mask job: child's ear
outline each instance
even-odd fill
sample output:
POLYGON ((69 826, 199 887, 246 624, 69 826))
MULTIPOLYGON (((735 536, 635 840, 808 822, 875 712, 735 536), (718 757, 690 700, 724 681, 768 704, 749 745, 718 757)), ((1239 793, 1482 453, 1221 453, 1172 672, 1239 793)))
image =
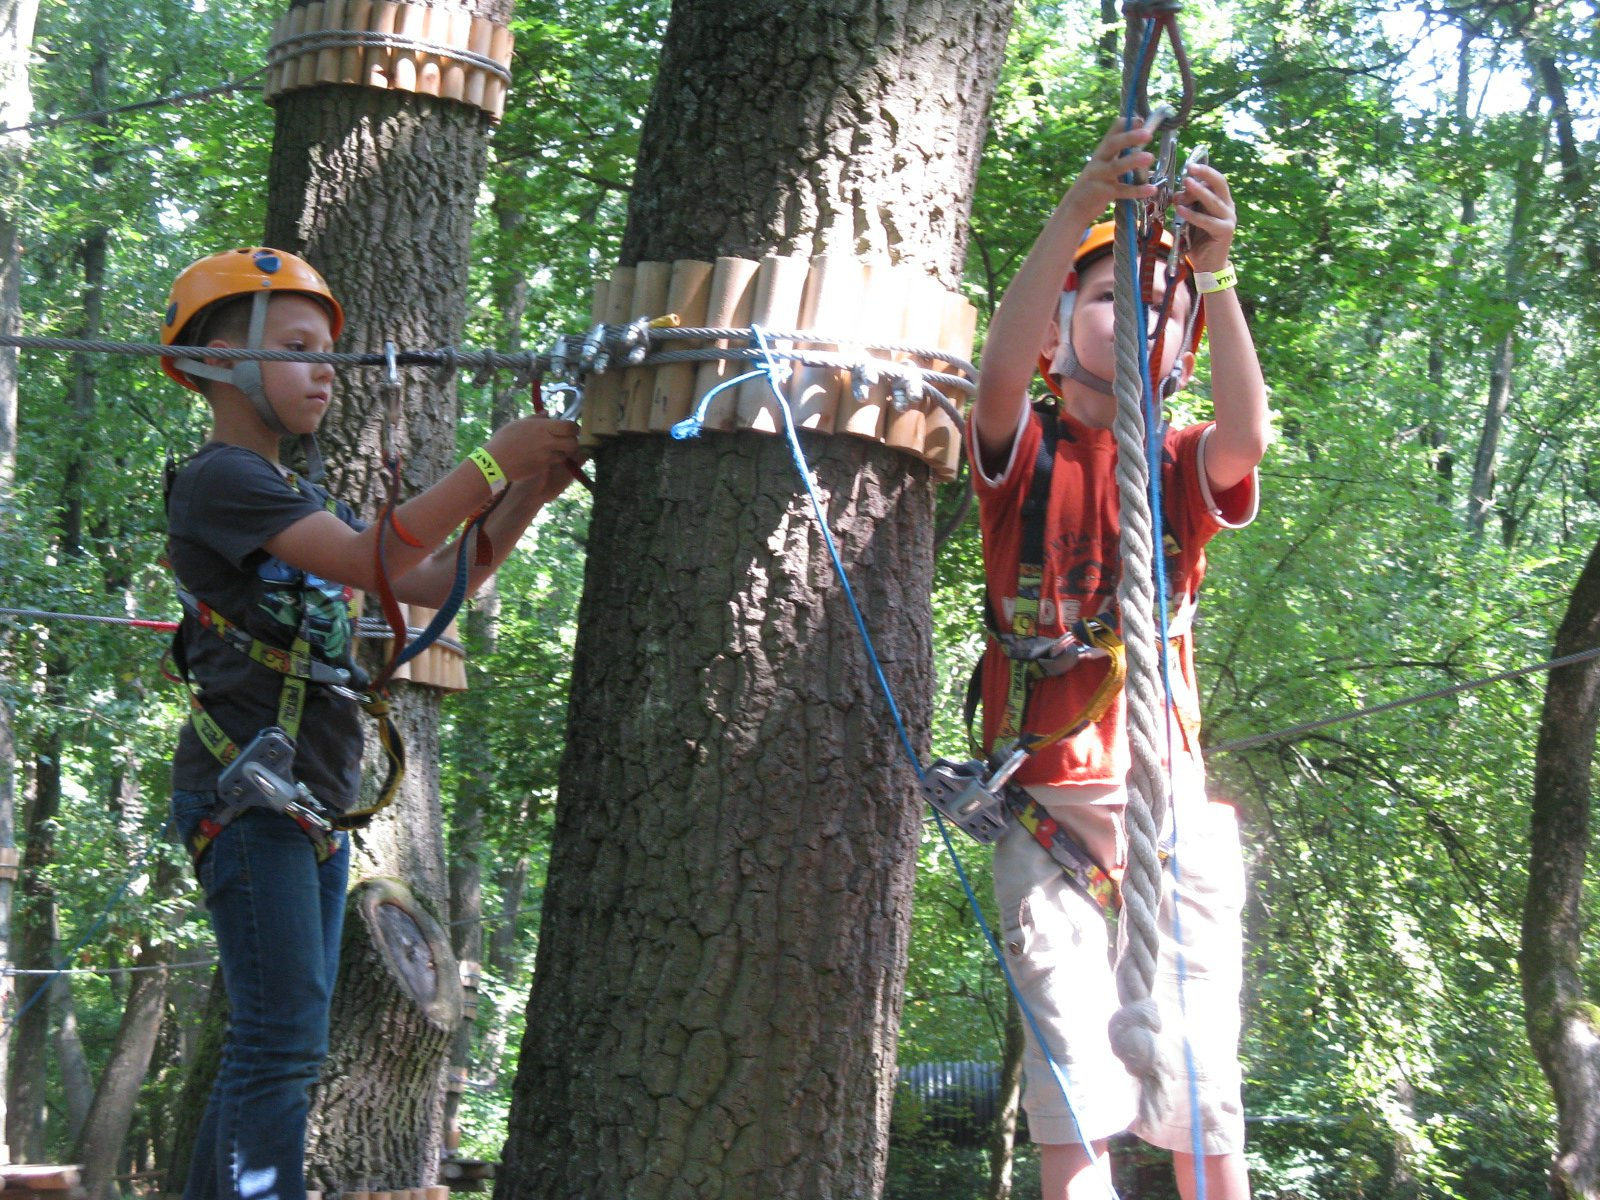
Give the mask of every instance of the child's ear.
POLYGON ((1041 356, 1047 361, 1053 361, 1059 348, 1061 339, 1059 320, 1052 316, 1047 326, 1043 342, 1041 346, 1041 356))

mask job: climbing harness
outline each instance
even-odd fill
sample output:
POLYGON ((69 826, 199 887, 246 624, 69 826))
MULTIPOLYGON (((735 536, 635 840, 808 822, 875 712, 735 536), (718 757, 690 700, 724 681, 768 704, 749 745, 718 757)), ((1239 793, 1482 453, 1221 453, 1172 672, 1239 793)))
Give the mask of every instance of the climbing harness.
MULTIPOLYGON (((321 862, 338 850, 336 831, 362 828, 375 813, 392 801, 404 774, 404 746, 391 718, 387 697, 374 690, 358 668, 344 668, 315 655, 310 634, 311 608, 299 588, 300 622, 289 648, 261 641, 199 599, 175 577, 175 590, 183 610, 228 647, 282 677, 275 721, 241 749, 207 710, 190 674, 182 624, 174 633, 168 655, 173 668, 166 673, 190 692, 190 723, 202 744, 224 766, 218 782, 219 806, 200 823, 187 845, 196 862, 224 828, 250 807, 267 807, 293 817, 311 840, 321 862), (375 720, 389 771, 373 806, 334 813, 291 776, 294 749, 311 687, 323 687, 361 704, 364 712, 375 720)), ((177 470, 170 460, 165 474, 168 493, 177 470)), ((284 484, 303 493, 299 477, 289 474, 284 484)), ((337 505, 330 495, 323 500, 325 510, 334 512, 337 505)))
POLYGON ((930 765, 919 786, 930 804, 965 832, 986 845, 995 843, 1014 822, 1020 824, 1062 870, 1070 884, 1113 919, 1120 908, 1118 885, 1121 871, 1107 871, 1022 788, 1007 781, 1003 767, 987 780, 985 764, 972 760, 963 763, 941 758, 930 765))

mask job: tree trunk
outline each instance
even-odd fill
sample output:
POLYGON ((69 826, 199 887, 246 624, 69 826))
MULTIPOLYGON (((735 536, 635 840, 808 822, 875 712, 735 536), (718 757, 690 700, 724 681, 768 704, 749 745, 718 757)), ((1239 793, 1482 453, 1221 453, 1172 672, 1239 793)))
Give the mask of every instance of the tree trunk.
POLYGON ((167 1158, 163 1191, 179 1195, 185 1190, 188 1174, 193 1161, 196 1136, 220 1062, 228 1010, 228 1001, 220 970, 213 971, 202 1017, 197 1023, 185 1064, 183 1083, 172 1110, 172 1143, 167 1158))
POLYGON ((307 1182, 309 1188, 390 1191, 409 1189, 417 1178, 432 1178, 437 1166, 437 1148, 417 1139, 416 1131, 436 1119, 441 1071, 461 1010, 460 987, 446 932, 399 880, 375 879, 358 884, 352 891, 330 1035, 330 1050, 314 1100, 320 1118, 307 1143, 307 1182), (351 1143, 350 1129, 362 1130, 363 1141, 351 1143), (366 1061, 375 1046, 382 1050, 366 1061))
MULTIPOLYGON (((882 1187, 921 800, 783 439, 743 432, 678 443, 657 436, 621 439, 602 446, 541 940, 497 1196, 501 1199, 871 1196, 882 1187)), ((647 117, 622 262, 772 253, 890 255, 952 281, 962 257, 973 175, 1009 17, 1008 3, 760 4, 745 0, 675 4, 647 117)), ((932 672, 929 640, 933 493, 926 466, 871 442, 809 435, 803 440, 841 556, 919 755, 927 740, 932 672)))
MULTIPOLYGON (((1600 1009, 1586 993, 1584 886, 1590 830, 1592 772, 1600 710, 1600 660, 1590 659, 1549 672, 1537 746, 1530 832, 1530 862, 1520 955, 1526 1024, 1532 1048, 1554 1092, 1558 1115, 1557 1153, 1550 1175, 1551 1194, 1561 1200, 1596 1200, 1600 1195, 1600 1009)), ((1597 543, 1574 588, 1552 652, 1557 658, 1600 644, 1600 547, 1597 543)))
MULTIPOLYGON (((1524 269, 1528 215, 1533 202, 1533 180, 1541 173, 1531 168, 1513 173, 1513 200, 1504 253, 1503 295, 1506 325, 1494 339, 1491 354, 1488 392, 1483 423, 1476 451, 1468 501, 1468 523, 1472 534, 1480 536, 1494 504, 1496 463, 1503 422, 1513 394, 1513 370, 1516 362, 1517 324, 1524 269)), ((1534 125, 1541 119, 1536 103, 1524 115, 1524 133, 1529 145, 1536 144, 1534 125)))
POLYGON ((94 1080, 79 1028, 71 975, 64 972, 54 976, 49 982, 47 997, 54 1030, 57 1068, 61 1078, 68 1121, 67 1136, 69 1141, 77 1142, 93 1102, 95 1089, 94 1080))
MULTIPOLYGON (((23 899, 17 917, 18 966, 30 970, 45 970, 55 966, 55 893, 48 880, 48 869, 54 862, 54 826, 60 803, 60 758, 62 742, 58 734, 49 734, 34 755, 33 792, 26 812, 20 882, 23 899)), ((41 1162, 45 1146, 47 1055, 50 1021, 48 993, 52 980, 48 975, 21 976, 17 990, 17 1011, 11 1022, 11 1063, 8 1082, 6 1141, 18 1162, 41 1162)), ((48 674, 45 682, 44 701, 64 702, 59 676, 48 674)))
POLYGON ((1015 1150, 1022 1089, 1025 1036, 1021 1013, 1015 997, 1007 990, 1002 1059, 995 1119, 990 1139, 990 1173, 987 1200, 1010 1200, 1015 1162, 1015 1150))
MULTIPOLYGON (((459 345, 465 317, 472 223, 487 156, 490 117, 478 108, 406 92, 335 86, 300 89, 278 96, 265 237, 272 244, 304 254, 323 271, 348 316, 341 348, 380 350, 387 339, 406 349, 459 345)), ((397 1081, 386 1073, 385 1060, 394 1050, 387 1031, 421 1016, 403 990, 386 989, 380 976, 345 979, 345 973, 377 970, 370 958, 342 969, 333 1024, 357 1044, 338 1046, 340 1075, 325 1069, 311 1128, 318 1159, 308 1164, 327 1190, 352 1188, 351 1165, 398 1188, 432 1184, 443 1139, 440 1079, 449 1041, 421 1045, 436 1058, 397 1081), (394 1007, 384 1012, 349 1012, 343 1007, 353 998, 380 994, 394 1007), (329 1103, 340 1096, 336 1119, 329 1103)), ((392 810, 380 815, 357 841, 356 872, 400 878, 430 908, 442 912, 449 899, 438 771, 438 694, 403 683, 395 685, 396 721, 406 740, 409 773, 392 810)), ((374 372, 346 372, 322 435, 331 489, 373 517, 385 496, 379 439, 384 413, 374 372)), ((409 497, 433 482, 455 463, 456 381, 432 372, 409 372, 395 443, 403 452, 402 493, 409 497)), ((459 6, 503 24, 509 19, 511 0, 479 0, 459 6)), ((439 947, 438 973, 455 983, 456 961, 447 942, 439 947)))
POLYGON ((134 965, 142 969, 133 973, 129 996, 124 1008, 122 1020, 73 1153, 73 1160, 83 1166, 83 1187, 88 1196, 100 1200, 115 1200, 120 1193, 114 1178, 164 1016, 169 974, 160 968, 171 962, 171 944, 165 940, 144 946, 134 965))
MULTIPOLYGON (((0 968, 13 967, 13 904, 18 868, 15 817, 17 759, 11 708, 12 682, 0 672, 0 968)), ((22 250, 14 204, 22 194, 21 181, 28 135, 8 134, 0 143, 0 283, 0 334, 15 336, 21 332, 20 291, 22 250)), ((26 124, 32 115, 28 61, 37 9, 37 0, 0 0, 0 127, 26 124)), ((0 348, 0 509, 10 509, 15 478, 18 395, 17 351, 0 348)), ((10 1046, 0 1042, 0 1162, 12 1162, 9 1138, 10 1046)), ((0 972, 0 1014, 15 1015, 13 976, 0 972)))

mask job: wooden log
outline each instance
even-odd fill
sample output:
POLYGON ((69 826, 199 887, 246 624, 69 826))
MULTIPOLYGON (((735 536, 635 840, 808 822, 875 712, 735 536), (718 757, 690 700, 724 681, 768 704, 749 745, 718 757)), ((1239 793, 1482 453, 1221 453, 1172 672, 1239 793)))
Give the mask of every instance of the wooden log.
MULTIPOLYGON (((418 76, 420 61, 418 51, 406 48, 396 48, 390 59, 390 88, 415 93, 418 89, 418 76)), ((401 4, 399 8, 396 31, 404 38, 421 39, 425 33, 427 9, 415 4, 401 4)))
MULTIPOLYGON (((365 56, 363 48, 354 45, 343 48, 340 54, 338 80, 342 83, 356 85, 363 84, 365 56)), ((373 0, 346 0, 345 27, 352 32, 367 32, 371 30, 373 18, 373 0)))
MULTIPOLYGON (((502 77, 495 75, 487 78, 483 106, 496 121, 502 116, 507 94, 507 83, 502 77)), ((503 66, 509 66, 513 49, 514 39, 509 27, 497 25, 493 28, 489 56, 503 66)))
MULTIPOLYGON (((441 94, 444 98, 465 102, 467 70, 466 65, 460 58, 452 57, 445 61, 441 81, 441 94)), ((469 47, 472 19, 471 14, 463 10, 450 10, 445 39, 453 49, 465 49, 469 47)))
MULTIPOLYGON (((708 328, 738 327, 748 325, 754 297, 753 281, 760 265, 758 261, 733 257, 718 257, 714 265, 707 308, 706 324, 708 328)), ((740 373, 747 368, 740 362, 721 360, 700 364, 696 374, 695 388, 696 404, 720 383, 740 373)), ((734 397, 725 390, 712 400, 705 413, 704 426, 709 429, 730 430, 735 426, 736 406, 734 397)), ((718 339, 711 344, 721 349, 730 346, 729 339, 718 339)))
MULTIPOLYGON (((319 55, 298 47, 295 50, 294 69, 288 78, 288 86, 298 88, 313 86, 316 80, 319 55)), ((305 6, 301 32, 305 34, 321 33, 325 28, 325 4, 320 0, 314 0, 305 6)))
MULTIPOLYGON (((922 272, 915 272, 908 275, 898 338, 904 344, 929 348, 937 343, 943 309, 944 291, 932 277, 922 272)), ((912 398, 903 411, 890 406, 887 413, 886 444, 921 458, 923 454, 928 402, 924 397, 912 398)), ((897 353, 893 358, 916 366, 927 365, 909 354, 897 353)))
MULTIPOLYGON (((417 93, 437 97, 441 95, 443 64, 445 60, 435 53, 418 55, 417 93)), ((449 29, 450 13, 443 8, 424 8, 423 38, 430 43, 442 44, 447 42, 449 29)))
MULTIPOLYGON (((277 59, 278 55, 277 48, 287 35, 290 13, 284 13, 273 23, 268 40, 268 53, 269 61, 277 59)), ((268 68, 263 84, 263 94, 265 99, 269 101, 275 98, 282 90, 282 80, 283 76, 282 63, 279 61, 268 68)))
MULTIPOLYGON (((463 653, 452 646, 436 643, 396 670, 394 678, 408 680, 415 684, 452 692, 467 690, 468 684, 463 653)), ((409 629, 423 630, 427 628, 437 613, 435 609, 401 603, 401 609, 409 629)), ((452 621, 446 628, 443 637, 459 645, 459 634, 456 623, 452 621)))
MULTIPOLYGON (((667 262, 641 262, 636 265, 628 322, 643 317, 654 319, 669 313, 669 297, 673 265, 667 262)), ((653 367, 631 367, 623 373, 620 388, 620 406, 619 431, 626 433, 649 433, 654 377, 657 369, 653 367)))
MULTIPOLYGON (((366 85, 385 90, 391 86, 390 48, 374 46, 368 48, 365 55, 364 75, 366 85)), ((394 0, 374 0, 371 15, 371 32, 393 35, 396 31, 399 4, 394 0)))
MULTIPOLYGON (((826 255, 812 259, 798 319, 801 328, 841 337, 857 327, 864 292, 864 264, 852 256, 826 255)), ((838 405, 849 384, 849 373, 836 367, 799 366, 791 378, 788 395, 797 426, 827 433, 833 432, 838 405)), ((846 348, 833 343, 810 342, 807 347, 840 354, 846 348)))
MULTIPOLYGON (((675 424, 690 415, 696 398, 695 385, 697 370, 691 362, 664 365, 656 371, 652 389, 649 427, 652 432, 665 433, 675 424)), ((666 309, 678 317, 680 326, 688 328, 705 326, 713 268, 713 264, 695 260, 681 259, 673 262, 666 309)), ((682 340, 669 343, 672 349, 693 349, 703 344, 698 341, 682 340)))
MULTIPOLYGON (((468 47, 475 55, 488 56, 493 46, 495 23, 487 18, 474 15, 471 19, 468 47)), ((485 106, 486 87, 490 76, 482 67, 473 66, 467 75, 465 97, 466 102, 480 108, 485 106)))
MULTIPOLYGON (((770 255, 762 260, 756 278, 749 323, 768 329, 794 330, 798 325, 801 300, 809 267, 807 257, 770 255)), ((783 421, 771 385, 765 377, 740 384, 736 396, 736 427, 770 433, 782 431, 783 421)), ((793 343, 789 339, 775 345, 769 338, 769 347, 786 349, 793 343)), ((788 360, 778 358, 779 365, 787 365, 788 360)))
MULTIPOLYGON (((585 384, 584 423, 596 437, 612 437, 620 430, 620 411, 621 377, 620 363, 608 363, 605 371, 589 375, 585 384)), ((617 267, 613 271, 605 290, 603 302, 595 317, 597 322, 613 325, 626 322, 631 301, 636 269, 632 267, 617 267)))
MULTIPOLYGON (((876 260, 866 264, 864 300, 859 322, 872 342, 899 340, 901 313, 905 303, 906 274, 884 260, 876 260)), ((865 396, 847 388, 841 397, 835 421, 835 432, 881 441, 884 434, 889 388, 884 382, 866 388, 865 396)), ((869 349, 874 357, 884 356, 885 351, 869 349)))
MULTIPOLYGON (((937 476, 943 480, 953 479, 959 470, 960 458, 963 451, 959 427, 940 405, 933 403, 929 407, 927 429, 923 456, 934 468, 937 476)), ((977 309, 959 293, 946 293, 938 346, 969 361, 977 320, 977 309)), ((962 394, 943 389, 948 397, 959 406, 962 394)), ((947 359, 941 366, 949 373, 960 373, 947 359)))
MULTIPOLYGON (((293 88, 298 84, 299 63, 291 46, 289 56, 280 61, 276 74, 275 91, 280 93, 293 88)), ((283 30, 283 41, 287 42, 299 36, 305 30, 306 6, 290 9, 287 22, 283 30)))
MULTIPOLYGON (((584 380, 584 393, 582 413, 582 428, 580 432, 580 445, 586 448, 599 446, 602 436, 609 436, 615 430, 603 432, 599 427, 596 408, 591 403, 595 380, 584 380)), ((591 325, 603 321, 611 282, 603 277, 595 280, 591 311, 591 325)))
MULTIPOLYGON (((335 47, 319 49, 316 55, 314 82, 320 84, 337 83, 341 81, 341 50, 335 47)), ((323 8, 323 29, 330 32, 346 32, 346 0, 325 0, 323 8)))

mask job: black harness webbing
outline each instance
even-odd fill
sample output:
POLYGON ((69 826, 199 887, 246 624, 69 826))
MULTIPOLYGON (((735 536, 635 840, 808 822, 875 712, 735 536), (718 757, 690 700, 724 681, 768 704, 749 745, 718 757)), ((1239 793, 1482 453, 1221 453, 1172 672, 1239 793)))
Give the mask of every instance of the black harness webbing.
MULTIPOLYGON (((282 677, 276 724, 263 730, 242 750, 205 708, 189 670, 181 622, 168 651, 177 675, 190 694, 190 722, 201 742, 225 768, 219 779, 219 803, 187 839, 188 850, 195 863, 226 826, 251 807, 266 807, 294 818, 311 841, 321 862, 339 850, 338 831, 360 828, 392 800, 405 773, 404 745, 393 722, 387 697, 379 692, 354 690, 368 685, 365 675, 340 668, 314 655, 309 634, 310 608, 302 602, 301 623, 290 648, 266 644, 198 599, 175 577, 175 591, 184 610, 226 645, 282 677), (310 685, 336 688, 357 701, 378 724, 379 739, 390 768, 374 805, 364 809, 332 813, 289 774, 310 685)), ((165 498, 169 498, 176 469, 169 457, 165 475, 165 498)), ((337 503, 330 494, 323 502, 327 511, 336 513, 337 503)), ((289 475, 287 485, 301 492, 297 476, 289 475)))

